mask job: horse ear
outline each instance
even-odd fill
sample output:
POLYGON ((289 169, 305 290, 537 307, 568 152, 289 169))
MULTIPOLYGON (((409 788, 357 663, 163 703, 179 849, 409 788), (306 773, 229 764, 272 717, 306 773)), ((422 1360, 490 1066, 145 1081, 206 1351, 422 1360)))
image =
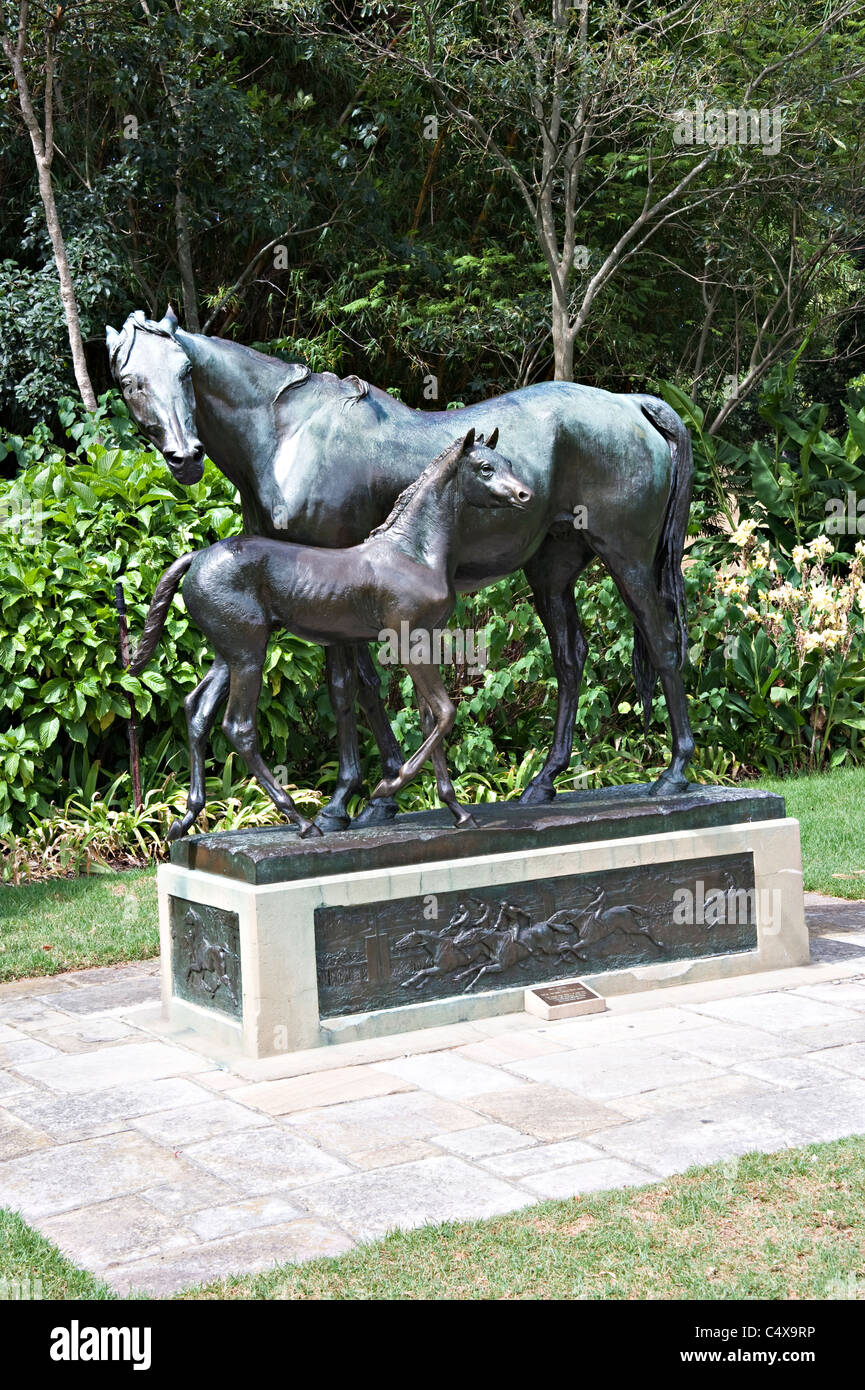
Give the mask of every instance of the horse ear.
POLYGON ((475 431, 473 427, 468 432, 465 437, 462 444, 461 452, 466 453, 475 445, 475 431))
POLYGON ((496 447, 499 435, 499 431, 496 427, 486 441, 486 447, 492 450, 496 447))
POLYGON ((165 314, 163 318, 159 323, 159 327, 164 329, 173 337, 179 325, 179 320, 171 304, 169 303, 165 314))

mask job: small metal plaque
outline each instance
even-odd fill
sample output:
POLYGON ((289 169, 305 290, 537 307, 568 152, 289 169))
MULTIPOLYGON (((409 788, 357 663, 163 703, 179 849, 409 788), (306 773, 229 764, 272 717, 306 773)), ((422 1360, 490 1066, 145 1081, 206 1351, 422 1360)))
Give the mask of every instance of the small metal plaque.
POLYGON ((603 971, 752 950, 756 947, 756 900, 752 854, 748 852, 697 860, 645 865, 376 902, 363 906, 329 907, 314 910, 320 1016, 324 1018, 497 989, 536 985, 603 971))
POLYGON ((242 1006, 239 922, 237 913, 170 895, 169 902, 171 922, 173 994, 177 997, 237 1017, 242 1016, 242 1006))
POLYGON ((538 988, 534 991, 544 1003, 552 1006, 561 1005, 597 999, 599 996, 585 985, 577 983, 563 983, 542 988, 538 988))

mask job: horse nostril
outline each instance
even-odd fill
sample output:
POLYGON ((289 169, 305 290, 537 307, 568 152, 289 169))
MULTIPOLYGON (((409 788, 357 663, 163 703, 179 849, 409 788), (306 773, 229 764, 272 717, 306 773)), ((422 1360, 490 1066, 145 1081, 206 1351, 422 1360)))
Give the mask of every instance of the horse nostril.
POLYGON ((528 502, 530 499, 532 494, 528 491, 524 489, 520 489, 517 493, 517 497, 520 502, 528 502))

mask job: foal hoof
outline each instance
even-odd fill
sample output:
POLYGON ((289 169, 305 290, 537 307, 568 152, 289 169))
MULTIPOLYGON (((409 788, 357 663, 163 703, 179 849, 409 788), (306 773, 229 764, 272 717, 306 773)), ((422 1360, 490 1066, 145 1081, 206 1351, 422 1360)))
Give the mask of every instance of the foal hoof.
POLYGON ((461 807, 451 808, 454 817, 456 830, 469 827, 478 828, 479 823, 473 815, 464 808, 461 807))
POLYGON ((321 837, 323 832, 315 823, 304 819, 297 821, 300 838, 305 839, 321 837))
POLYGON ((381 779, 371 793, 371 800, 375 801, 382 798, 392 798, 401 787, 401 784, 397 778, 392 779, 381 779))
POLYGON ((186 834, 186 830, 181 821, 176 819, 172 823, 167 833, 166 841, 171 842, 180 839, 186 834))
POLYGON ((389 798, 371 801, 354 819, 351 823, 352 828, 360 828, 383 825, 388 823, 394 819, 398 812, 398 808, 393 800, 389 798))

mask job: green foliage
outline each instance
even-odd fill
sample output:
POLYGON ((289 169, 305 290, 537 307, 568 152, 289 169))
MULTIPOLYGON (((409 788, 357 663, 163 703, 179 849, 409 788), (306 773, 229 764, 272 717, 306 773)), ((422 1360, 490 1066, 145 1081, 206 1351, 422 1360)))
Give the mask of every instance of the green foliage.
MULTIPOLYGON (((115 582, 123 580, 132 642, 141 627, 158 577, 175 557, 239 530, 239 515, 232 488, 214 468, 194 489, 178 487, 158 454, 116 442, 118 429, 105 418, 70 424, 80 437, 76 453, 45 445, 43 437, 13 441, 19 456, 33 456, 12 483, 0 483, 0 657, 4 697, 0 718, 0 836, 21 828, 76 793, 88 802, 99 787, 127 766, 126 727, 133 701, 141 729, 145 785, 185 768, 185 724, 183 701, 201 677, 210 658, 202 637, 186 618, 181 598, 171 608, 158 656, 138 680, 119 666, 115 582)), ((319 723, 317 696, 321 666, 320 650, 289 636, 273 643, 266 663, 260 726, 269 757, 277 763, 310 768, 310 749, 329 742, 327 707, 319 723)), ((224 760, 227 750, 220 734, 216 737, 217 756, 224 760)), ((125 417, 117 416, 121 439, 125 417)))

